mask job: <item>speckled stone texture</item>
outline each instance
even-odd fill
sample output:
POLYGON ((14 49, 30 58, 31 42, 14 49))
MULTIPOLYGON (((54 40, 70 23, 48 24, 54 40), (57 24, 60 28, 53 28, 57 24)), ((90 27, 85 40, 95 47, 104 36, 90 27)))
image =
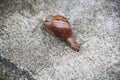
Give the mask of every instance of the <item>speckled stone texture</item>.
POLYGON ((0 54, 1 58, 0 65, 1 65, 0 70, 0 79, 6 79, 4 78, 8 73, 9 77, 5 80, 33 80, 31 79, 40 80, 120 80, 120 0, 0 0, 0 54), (49 34, 44 30, 43 19, 49 15, 62 15, 66 17, 72 25, 73 31, 73 35, 77 42, 82 43, 80 52, 73 51, 66 42, 61 40, 53 35, 49 34), (12 71, 10 66, 2 68, 7 65, 3 64, 4 60, 8 61, 8 64, 12 64, 16 66, 16 70, 12 72, 17 72, 17 74, 11 73, 9 72, 9 68, 12 71), (19 76, 20 71, 25 71, 31 78, 26 77, 22 78, 23 75, 19 76), (13 77, 9 74, 13 74, 13 77), (18 75, 19 78, 15 76, 18 75))

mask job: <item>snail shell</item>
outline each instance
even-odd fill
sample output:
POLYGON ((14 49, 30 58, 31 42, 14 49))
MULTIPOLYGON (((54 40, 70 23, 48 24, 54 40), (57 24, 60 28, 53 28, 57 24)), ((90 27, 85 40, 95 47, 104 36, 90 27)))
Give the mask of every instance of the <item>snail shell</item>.
POLYGON ((67 41, 75 51, 79 51, 80 46, 79 45, 72 37, 72 30, 71 26, 69 22, 65 17, 58 15, 54 16, 49 16, 45 18, 44 23, 46 30, 51 33, 51 32, 58 37, 62 39, 67 41))

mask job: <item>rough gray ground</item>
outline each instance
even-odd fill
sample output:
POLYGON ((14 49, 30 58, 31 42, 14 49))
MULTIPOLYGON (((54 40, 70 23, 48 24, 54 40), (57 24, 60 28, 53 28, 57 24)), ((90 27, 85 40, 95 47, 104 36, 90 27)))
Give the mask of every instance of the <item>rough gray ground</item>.
POLYGON ((20 79, 25 80, 35 80, 33 78, 29 73, 29 72, 25 70, 21 70, 20 68, 16 68, 18 67, 13 63, 11 63, 9 59, 2 58, 0 55, 0 80, 22 80, 20 79))
MULTIPOLYGON (((120 80, 120 0, 1 0, 0 3, 0 57, 8 59, 11 61, 8 63, 14 63, 20 70, 24 70, 28 72, 34 79, 39 80, 120 80), (81 47, 81 51, 77 52, 73 51, 65 42, 54 36, 49 34, 44 31, 42 23, 42 19, 48 15, 62 15, 66 17, 70 22, 72 26, 74 34, 73 34, 77 42, 81 43, 85 42, 81 47), (38 25, 36 29, 35 27, 38 25)), ((1 70, 0 74, 2 74, 1 79, 3 79, 3 72, 2 73, 3 68, 0 68, 1 70)), ((14 76, 14 80, 20 80, 22 78, 18 78, 14 76)), ((32 80, 26 77, 22 80, 32 80)), ((7 80, 13 80, 13 79, 7 77, 7 80)), ((10 71, 6 72, 7 73, 10 71)))

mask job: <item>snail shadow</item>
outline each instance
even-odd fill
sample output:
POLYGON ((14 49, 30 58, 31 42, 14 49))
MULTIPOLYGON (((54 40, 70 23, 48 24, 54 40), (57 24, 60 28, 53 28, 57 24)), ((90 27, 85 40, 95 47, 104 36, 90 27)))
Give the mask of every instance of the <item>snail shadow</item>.
MULTIPOLYGON (((42 23, 42 26, 40 28, 42 32, 44 34, 44 37, 48 37, 51 38, 52 40, 49 39, 50 41, 49 42, 50 42, 50 44, 54 44, 56 42, 51 40, 52 40, 58 40, 58 43, 63 43, 63 45, 61 45, 64 48, 64 46, 68 46, 69 48, 71 48, 69 44, 66 40, 64 40, 56 36, 55 36, 55 34, 52 33, 53 33, 47 30, 45 27, 45 25, 42 23), (52 41, 52 42, 51 41, 52 41)), ((54 46, 54 45, 53 45, 54 46)), ((63 50, 64 50, 64 49, 63 50)))
MULTIPOLYGON (((37 33, 37 34, 41 34, 42 33, 43 36, 43 41, 45 44, 48 44, 51 50, 52 49, 52 46, 54 47, 55 45, 54 45, 55 43, 63 43, 63 44, 60 44, 60 45, 58 44, 58 45, 62 47, 61 49, 64 51, 68 51, 66 49, 64 49, 66 45, 67 47, 69 47, 68 49, 72 49, 73 50, 73 48, 71 47, 71 45, 67 42, 67 40, 64 40, 56 36, 55 36, 55 34, 54 34, 45 28, 45 26, 42 20, 40 21, 33 30, 32 33, 35 34, 37 33), (47 40, 45 40, 47 38, 47 40), (57 42, 55 42, 56 40, 57 42), (46 41, 48 41, 46 42, 46 41), (54 44, 52 45, 52 44, 54 44), (48 38, 47 37, 48 37, 48 38), (57 41, 58 40, 58 41, 57 41), (62 48, 63 48, 63 49, 62 48)), ((82 41, 82 44, 80 40, 79 45, 80 45, 80 51, 84 49, 81 47, 81 45, 85 43, 84 41, 82 41)), ((77 36, 74 34, 71 36, 74 38, 77 36)), ((74 51, 73 52, 74 52, 74 51)))

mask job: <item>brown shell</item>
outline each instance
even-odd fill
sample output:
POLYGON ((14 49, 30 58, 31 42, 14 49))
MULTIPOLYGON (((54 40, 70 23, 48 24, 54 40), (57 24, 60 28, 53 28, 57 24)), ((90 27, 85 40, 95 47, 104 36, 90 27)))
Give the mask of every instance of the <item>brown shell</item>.
POLYGON ((63 39, 67 39, 71 37, 72 35, 72 30, 70 24, 66 18, 62 16, 57 15, 55 16, 48 16, 44 22, 45 25, 47 29, 51 31, 58 37, 62 38, 63 39))

